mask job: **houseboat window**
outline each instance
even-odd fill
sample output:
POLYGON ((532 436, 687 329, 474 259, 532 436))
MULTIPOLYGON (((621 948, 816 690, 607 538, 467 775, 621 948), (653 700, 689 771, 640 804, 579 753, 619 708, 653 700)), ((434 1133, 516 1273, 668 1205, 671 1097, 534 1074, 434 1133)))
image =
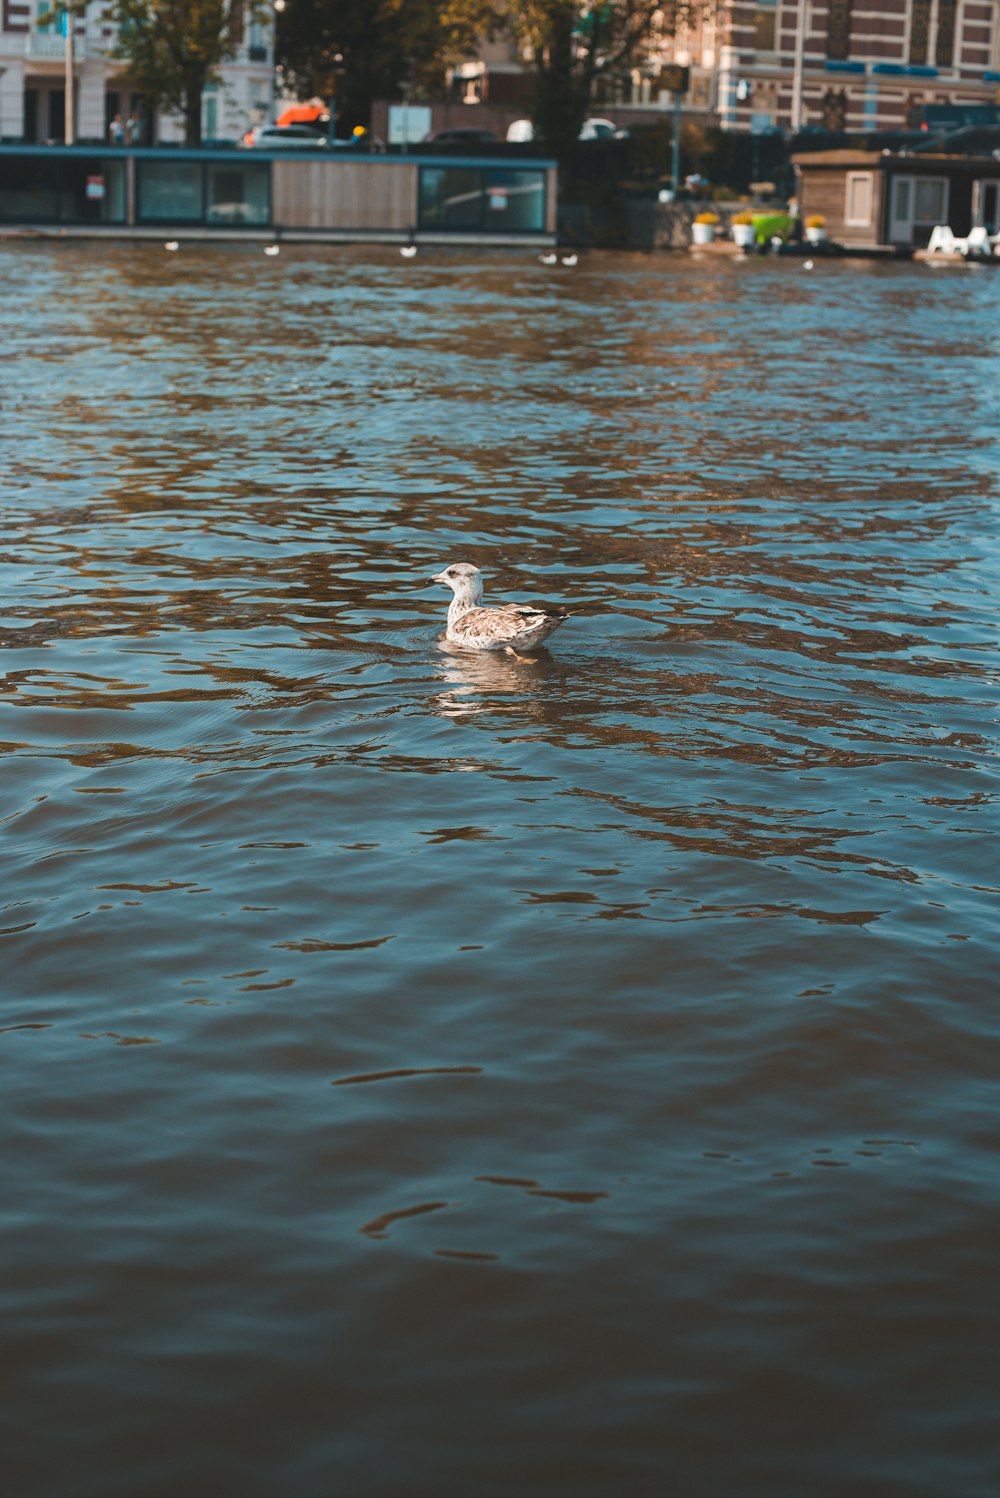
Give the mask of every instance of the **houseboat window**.
POLYGON ((947 212, 946 207, 947 185, 944 179, 924 178, 917 178, 915 182, 913 218, 916 223, 933 225, 946 222, 947 212))
POLYGON ((938 21, 935 54, 936 65, 947 67, 952 65, 954 53, 956 14, 956 0, 938 0, 938 21))
POLYGON ((270 204, 269 200, 270 168, 265 162, 245 165, 209 165, 207 173, 207 218, 210 223, 234 225, 266 225, 270 220, 270 204))
POLYGON ((87 160, 69 159, 63 161, 61 168, 60 215, 63 221, 88 223, 124 223, 126 219, 126 164, 124 160, 95 157, 87 160))
POLYGON ((1000 180, 979 179, 974 185, 973 205, 974 225, 985 226, 991 235, 997 233, 1000 220, 1000 180))
POLYGON ((832 60, 847 60, 849 56, 851 21, 851 0, 830 0, 828 16, 827 47, 827 57, 832 60))
POLYGON ((910 64, 923 65, 927 63, 928 55, 930 8, 931 0, 911 0, 910 40, 909 45, 909 60, 910 64))
POLYGON ((544 170, 445 166, 420 168, 419 215, 421 227, 473 231, 541 232, 545 227, 545 174, 544 170))
POLYGON ((57 160, 21 159, 7 156, 0 161, 0 221, 42 222, 55 220, 58 216, 58 164, 57 160))
POLYGON ((894 183, 894 194, 893 198, 894 220, 904 224, 912 223, 912 194, 913 178, 897 178, 894 183))
POLYGON ((140 222, 171 222, 200 221, 204 214, 204 186, 201 162, 158 160, 139 160, 137 164, 138 174, 137 215, 140 222))
POLYGON ((421 169, 419 201, 421 224, 426 227, 475 230, 481 226, 482 214, 482 173, 479 169, 452 167, 421 169))
POLYGON ((872 221, 873 187, 873 175, 869 173, 848 173, 846 183, 845 224, 853 226, 869 226, 872 221))
POLYGON ((754 45, 757 51, 774 52, 776 48, 776 0, 758 0, 754 18, 755 34, 754 45))

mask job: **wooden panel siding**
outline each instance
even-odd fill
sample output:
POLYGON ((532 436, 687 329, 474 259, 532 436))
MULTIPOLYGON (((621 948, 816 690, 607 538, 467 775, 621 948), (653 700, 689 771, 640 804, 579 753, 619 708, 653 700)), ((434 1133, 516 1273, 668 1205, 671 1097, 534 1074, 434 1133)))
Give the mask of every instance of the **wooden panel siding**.
POLYGON ((831 165, 810 164, 808 156, 796 158, 800 204, 803 215, 822 214, 830 237, 840 243, 873 245, 880 242, 884 191, 884 178, 879 157, 868 153, 833 152, 824 154, 831 165), (871 223, 867 226, 846 225, 846 182, 848 173, 872 173, 871 223), (835 158, 842 158, 842 162, 833 165, 835 158))
POLYGON ((289 229, 376 230, 407 232, 417 224, 418 166, 409 162, 288 161, 280 160, 273 165, 273 221, 289 229))

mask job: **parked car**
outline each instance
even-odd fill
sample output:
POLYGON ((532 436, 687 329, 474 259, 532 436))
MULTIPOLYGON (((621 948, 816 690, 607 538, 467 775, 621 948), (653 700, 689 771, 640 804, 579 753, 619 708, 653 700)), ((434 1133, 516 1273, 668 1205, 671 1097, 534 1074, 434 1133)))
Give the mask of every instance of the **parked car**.
MULTIPOLYGON (((603 139, 626 139, 630 134, 626 128, 617 126, 612 121, 601 118, 590 118, 585 120, 579 134, 579 140, 584 141, 603 139)), ((534 137, 533 123, 528 119, 520 119, 512 122, 507 131, 506 140, 512 143, 528 143, 533 141, 534 137)))
POLYGON ((497 143, 499 138, 492 132, 486 129, 466 127, 467 128, 448 128, 430 132, 424 138, 424 143, 439 145, 477 145, 497 143))
POLYGON ((585 120, 579 135, 581 141, 601 139, 626 139, 630 136, 628 129, 618 126, 610 120, 601 118, 592 118, 585 120))
POLYGON ((286 126, 266 125, 256 126, 243 137, 242 144, 246 147, 252 147, 264 149, 303 148, 327 148, 331 141, 326 133, 306 124, 291 124, 286 126))

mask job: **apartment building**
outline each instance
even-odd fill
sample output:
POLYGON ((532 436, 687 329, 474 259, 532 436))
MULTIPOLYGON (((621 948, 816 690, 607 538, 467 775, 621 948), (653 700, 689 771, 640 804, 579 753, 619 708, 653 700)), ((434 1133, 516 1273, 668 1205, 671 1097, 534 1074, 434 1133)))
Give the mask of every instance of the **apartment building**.
POLYGON ((717 110, 722 126, 739 130, 797 129, 804 126, 853 131, 887 130, 918 127, 924 104, 994 105, 1000 97, 1000 0, 723 0, 725 44, 718 51, 717 110))
MULTIPOLYGON (((132 85, 121 62, 108 56, 115 37, 102 0, 92 0, 75 22, 71 45, 68 49, 65 21, 56 11, 55 0, 0 0, 0 140, 33 144, 66 139, 66 104, 68 92, 73 103, 73 137, 80 141, 107 141, 109 124, 117 114, 138 119, 142 144, 178 142, 184 137, 178 117, 154 113, 132 85)), ((221 68, 221 82, 205 92, 202 127, 204 139, 236 140, 252 125, 270 117, 274 76, 270 29, 257 23, 246 26, 236 57, 221 68)))

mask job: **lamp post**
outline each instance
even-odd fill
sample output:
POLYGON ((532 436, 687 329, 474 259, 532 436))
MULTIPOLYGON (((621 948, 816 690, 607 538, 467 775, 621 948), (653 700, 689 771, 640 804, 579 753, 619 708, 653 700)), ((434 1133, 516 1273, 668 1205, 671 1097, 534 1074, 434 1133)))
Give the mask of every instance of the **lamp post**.
POLYGON ((277 17, 286 9, 286 0, 273 0, 272 8, 275 18, 272 26, 271 39, 271 106, 272 122, 276 124, 278 116, 278 104, 280 95, 279 78, 280 70, 275 61, 277 46, 277 17))
POLYGON ((795 43, 793 61, 791 116, 791 131, 796 135, 802 128, 802 105, 804 49, 808 0, 797 0, 795 43))
POLYGON ((410 99, 412 91, 412 82, 406 80, 400 85, 403 99, 401 153, 407 153, 408 147, 409 113, 410 99))
POLYGON ((344 59, 342 54, 338 52, 333 56, 331 74, 331 93, 329 101, 329 116, 328 133, 331 144, 335 141, 336 134, 338 102, 337 96, 338 92, 338 80, 344 59))
POLYGON ((72 5, 68 5, 63 14, 63 21, 65 40, 65 82, 64 105, 64 143, 69 146, 75 144, 75 17, 72 5))

